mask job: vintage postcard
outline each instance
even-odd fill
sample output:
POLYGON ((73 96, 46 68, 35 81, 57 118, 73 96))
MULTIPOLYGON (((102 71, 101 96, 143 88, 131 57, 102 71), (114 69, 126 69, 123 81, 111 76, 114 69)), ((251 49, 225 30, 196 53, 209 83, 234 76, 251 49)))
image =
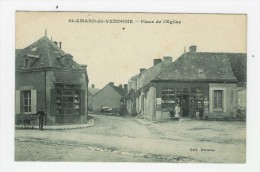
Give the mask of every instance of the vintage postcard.
POLYGON ((246 163, 247 75, 247 14, 196 14, 174 13, 135 13, 89 12, 39 12, 17 11, 15 25, 15 130, 15 161, 107 162, 200 163, 235 163, 242 164, 246 163))

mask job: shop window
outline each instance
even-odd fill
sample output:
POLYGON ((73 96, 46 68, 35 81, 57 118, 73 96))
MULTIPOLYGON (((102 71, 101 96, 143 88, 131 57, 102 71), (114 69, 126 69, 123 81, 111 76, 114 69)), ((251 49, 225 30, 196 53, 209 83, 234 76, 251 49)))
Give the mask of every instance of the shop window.
POLYGON ((223 110, 223 90, 214 90, 214 110, 223 110))
POLYGON ((183 92, 182 88, 177 88, 177 94, 182 94, 183 92))
POLYGON ((31 91, 29 90, 25 91, 23 93, 23 111, 26 113, 30 113, 31 111, 31 91))
POLYGON ((59 115, 73 115, 71 114, 79 115, 80 113, 80 102, 81 104, 80 95, 80 91, 78 90, 57 90, 56 97, 56 113, 59 115))
POLYGON ((174 103, 175 97, 174 93, 174 89, 172 88, 163 88, 162 91, 162 103, 174 103))
POLYGON ((163 88, 162 91, 162 108, 165 109, 173 108, 174 107, 175 99, 175 92, 174 88, 163 88))

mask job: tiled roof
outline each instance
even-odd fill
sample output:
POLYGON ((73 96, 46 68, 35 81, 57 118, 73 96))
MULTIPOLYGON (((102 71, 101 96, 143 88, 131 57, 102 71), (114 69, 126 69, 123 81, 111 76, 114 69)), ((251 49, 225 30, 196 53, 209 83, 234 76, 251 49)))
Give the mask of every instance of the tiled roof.
POLYGON ((126 95, 127 93, 127 91, 120 87, 110 85, 113 86, 111 87, 115 89, 114 90, 120 94, 122 96, 126 95))
POLYGON ((233 72, 239 82, 246 82, 247 80, 247 54, 243 53, 226 53, 227 56, 231 65, 233 72))
POLYGON ((111 87, 118 93, 122 96, 126 95, 127 93, 127 91, 120 87, 112 85, 109 83, 107 85, 93 95, 94 96, 98 95, 100 92, 103 92, 101 91, 108 87, 111 87))
POLYGON ((35 42, 25 48, 21 50, 16 50, 16 69, 23 69, 24 65, 24 59, 29 57, 30 61, 30 67, 31 69, 42 68, 66 68, 81 69, 82 67, 73 60, 71 55, 66 53, 62 50, 54 43, 51 40, 50 41, 46 35, 35 42))
MULTIPOLYGON (((235 65, 235 60, 232 58, 236 58, 237 54, 225 53, 215 53, 201 52, 191 53, 189 52, 184 54, 180 57, 174 62, 164 71, 153 80, 165 80, 188 81, 213 81, 211 82, 218 81, 236 82, 239 80, 235 77, 238 72, 233 72, 232 66, 233 68, 235 65)), ((239 54, 240 58, 247 56, 244 53, 243 55, 239 54)))

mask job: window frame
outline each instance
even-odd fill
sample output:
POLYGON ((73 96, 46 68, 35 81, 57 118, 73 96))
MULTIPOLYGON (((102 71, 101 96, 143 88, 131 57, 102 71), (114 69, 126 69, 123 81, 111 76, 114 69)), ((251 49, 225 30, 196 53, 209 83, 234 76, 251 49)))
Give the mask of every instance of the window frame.
POLYGON ((32 113, 32 94, 31 90, 24 90, 23 93, 23 102, 22 106, 24 114, 28 114, 32 113), (27 106, 27 111, 26 109, 27 106))
POLYGON ((26 58, 24 60, 24 69, 29 69, 30 67, 30 59, 26 58))
POLYGON ((223 106, 224 100, 223 100, 224 98, 224 91, 222 90, 213 90, 213 110, 216 111, 223 111, 224 105, 223 106))
POLYGON ((210 112, 223 112, 225 113, 227 109, 226 104, 226 87, 210 86, 209 88, 209 92, 210 96, 209 94, 210 99, 209 100, 209 104, 210 112), (221 90, 223 91, 222 98, 223 102, 222 100, 222 106, 223 104, 222 110, 214 109, 214 90, 221 90))

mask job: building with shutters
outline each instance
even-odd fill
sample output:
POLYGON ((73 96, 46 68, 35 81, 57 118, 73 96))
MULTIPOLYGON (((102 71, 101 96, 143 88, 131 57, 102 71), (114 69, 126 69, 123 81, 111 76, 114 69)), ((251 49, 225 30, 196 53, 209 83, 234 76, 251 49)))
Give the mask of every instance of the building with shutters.
POLYGON ((47 122, 49 125, 73 123, 84 123, 87 119, 87 100, 88 76, 86 68, 86 65, 80 65, 73 60, 73 56, 64 52, 61 48, 61 42, 58 43, 51 40, 45 35, 45 36, 23 49, 16 50, 16 58, 15 62, 16 68, 15 88, 16 90, 16 116, 28 114, 35 114, 41 107, 45 110, 47 117, 47 122))
MULTIPOLYGON (((183 54, 176 60, 165 67, 158 73, 155 72, 156 76, 147 83, 129 91, 127 97, 130 104, 135 104, 135 108, 138 114, 144 118, 154 121, 158 121, 171 119, 171 112, 173 112, 176 105, 179 104, 181 111, 181 117, 199 118, 202 113, 203 116, 206 110, 208 113, 208 118, 216 119, 219 118, 231 118, 236 117, 239 106, 239 102, 245 106, 246 98, 246 91, 239 91, 241 84, 245 89, 246 81, 246 62, 247 58, 245 53, 233 53, 197 52, 196 50, 197 46, 191 46, 190 51, 183 54)), ((130 79, 130 85, 139 85, 138 82, 143 83, 142 73, 130 79)))

